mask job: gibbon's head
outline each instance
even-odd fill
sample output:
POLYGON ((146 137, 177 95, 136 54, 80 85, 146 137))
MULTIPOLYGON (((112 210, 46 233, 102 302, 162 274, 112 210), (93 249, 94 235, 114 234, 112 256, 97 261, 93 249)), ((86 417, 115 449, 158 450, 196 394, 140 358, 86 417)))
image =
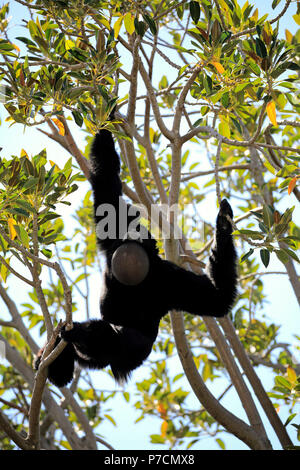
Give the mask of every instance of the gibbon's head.
POLYGON ((135 286, 141 283, 146 277, 149 271, 149 259, 145 250, 139 242, 131 241, 125 241, 113 254, 111 263, 113 276, 122 284, 130 286, 135 286))

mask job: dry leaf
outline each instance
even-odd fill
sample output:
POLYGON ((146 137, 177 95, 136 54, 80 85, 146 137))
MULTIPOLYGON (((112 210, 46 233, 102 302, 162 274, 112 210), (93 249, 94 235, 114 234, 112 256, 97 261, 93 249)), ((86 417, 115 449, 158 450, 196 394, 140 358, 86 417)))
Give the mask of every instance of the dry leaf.
POLYGON ((287 42, 290 44, 292 43, 293 35, 288 29, 285 29, 285 34, 287 42))
POLYGON ((11 240, 14 240, 16 238, 17 234, 16 229, 15 231, 14 225, 16 225, 16 221, 12 218, 8 218, 8 223, 9 233, 11 240))
POLYGON ((212 64, 220 74, 224 74, 225 73, 225 69, 224 68, 219 62, 215 61, 211 61, 212 64))
POLYGON ((297 181, 297 177, 293 177, 289 183, 288 188, 288 194, 290 195, 294 189, 296 185, 297 181))
POLYGON ((269 101, 271 102, 268 102, 266 109, 268 117, 269 117, 271 123, 275 126, 277 126, 276 111, 276 109, 274 101, 269 101))
POLYGON ((64 136, 65 134, 65 129, 63 124, 60 120, 56 118, 52 118, 52 120, 57 127, 58 127, 59 133, 60 135, 64 136))
POLYGON ((163 404, 161 403, 160 402, 157 406, 157 410, 160 414, 162 418, 165 418, 167 415, 167 411, 163 404))
POLYGON ((161 427, 161 436, 164 437, 166 436, 167 429, 168 427, 168 423, 167 421, 163 421, 161 427))

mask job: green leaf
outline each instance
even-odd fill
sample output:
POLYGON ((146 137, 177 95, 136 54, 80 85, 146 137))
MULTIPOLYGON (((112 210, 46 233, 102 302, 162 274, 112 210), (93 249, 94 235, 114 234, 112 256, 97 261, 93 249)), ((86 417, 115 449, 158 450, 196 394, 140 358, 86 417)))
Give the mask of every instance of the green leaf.
POLYGON ((31 37, 32 37, 40 35, 40 32, 38 27, 34 21, 33 20, 29 20, 27 26, 29 30, 31 37))
POLYGON ((219 438, 217 438, 216 441, 222 450, 225 450, 225 445, 223 441, 224 440, 222 440, 219 438))
POLYGON ((292 214, 294 210, 295 206, 292 207, 287 209, 282 216, 280 220, 280 223, 284 224, 288 224, 292 219, 292 214))
POLYGON ((30 212, 35 213, 36 213, 36 211, 34 207, 28 202, 24 200, 19 199, 15 201, 15 204, 20 207, 30 212))
POLYGON ((19 225, 15 225, 14 227, 17 233, 17 235, 22 244, 23 245, 27 248, 29 248, 29 242, 30 240, 28 235, 26 231, 23 227, 24 226, 19 225))
POLYGON ((105 417, 115 426, 116 426, 116 422, 115 421, 110 415, 106 414, 104 414, 105 417))
POLYGON ((162 437, 161 436, 161 435, 154 434, 150 436, 151 438, 151 443, 158 444, 163 444, 165 443, 165 439, 162 437))
POLYGON ((261 249, 260 252, 260 256, 263 263, 266 268, 268 267, 270 259, 270 252, 266 249, 261 249))
POLYGON ((42 249, 41 251, 44 255, 45 256, 49 259, 52 257, 52 251, 48 249, 42 249))
POLYGON ((293 420, 296 415, 297 417, 297 413, 293 413, 295 414, 291 414, 288 418, 284 424, 285 427, 293 420))
POLYGON ((279 386, 281 386, 289 390, 293 389, 292 388, 292 386, 288 380, 281 376, 276 376, 275 379, 275 384, 279 386))
POLYGON ((82 280, 87 278, 88 276, 88 274, 84 273, 83 273, 79 275, 74 282, 75 284, 81 281, 82 280))
POLYGON ((248 58, 247 63, 247 64, 255 75, 260 76, 261 71, 259 66, 256 64, 254 60, 250 59, 250 61, 248 58))
POLYGON ((143 17, 145 21, 148 25, 152 34, 155 35, 157 34, 157 27, 155 22, 149 15, 145 14, 143 17))
POLYGON ((38 181, 38 178, 31 177, 30 176, 24 184, 22 189, 25 190, 27 190, 33 187, 34 185, 35 187, 38 181))
POLYGON ((275 9, 281 1, 282 0, 273 0, 272 5, 272 9, 275 9))
POLYGON ((282 251, 292 258, 293 259, 299 263, 300 261, 296 253, 288 248, 284 247, 286 248, 282 248, 281 251, 282 251))
POLYGON ((222 95, 221 101, 222 105, 226 108, 228 108, 230 100, 229 98, 229 94, 230 93, 226 92, 222 95))
POLYGON ((83 121, 84 121, 82 116, 80 112, 74 110, 73 112, 72 110, 72 114, 76 124, 80 127, 82 127, 83 121))
POLYGON ((256 41, 256 52, 259 57, 263 58, 267 57, 267 51, 264 43, 260 38, 256 38, 255 43, 256 41))
POLYGON ((32 41, 29 39, 25 37, 16 37, 16 39, 24 43, 29 46, 32 46, 36 48, 36 44, 32 41))
POLYGON ((236 128, 241 135, 242 133, 242 129, 240 124, 238 120, 231 116, 230 115, 230 119, 233 123, 236 128))
POLYGON ((136 33, 142 37, 143 37, 147 28, 146 22, 140 21, 136 18, 135 18, 134 22, 136 33))
POLYGON ((268 205, 264 205, 263 208, 263 220, 266 227, 271 228, 274 223, 274 219, 273 210, 268 205))
POLYGON ((264 237, 261 233, 261 232, 249 230, 250 229, 240 229, 239 232, 246 235, 250 238, 261 240, 265 238, 264 237))
POLYGON ((278 259, 284 264, 286 264, 289 260, 289 256, 282 250, 275 250, 275 253, 278 259))
POLYGON ((191 1, 189 5, 190 11, 191 16, 195 24, 197 24, 200 18, 200 7, 199 3, 195 1, 191 1))
POLYGON ((251 248, 248 252, 241 257, 241 263, 245 261, 247 259, 254 253, 254 249, 251 248))

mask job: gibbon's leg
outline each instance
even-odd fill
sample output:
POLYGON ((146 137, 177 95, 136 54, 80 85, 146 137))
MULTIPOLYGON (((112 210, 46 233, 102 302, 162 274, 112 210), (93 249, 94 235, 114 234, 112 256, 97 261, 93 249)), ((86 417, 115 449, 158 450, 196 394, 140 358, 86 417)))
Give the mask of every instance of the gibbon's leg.
POLYGON ((207 274, 199 275, 179 267, 174 264, 164 260, 161 272, 161 280, 165 279, 165 287, 163 287, 165 294, 165 302, 168 309, 182 310, 191 313, 203 316, 213 316, 218 317, 226 315, 230 310, 235 299, 236 295, 237 274, 236 269, 236 253, 232 238, 232 225, 225 215, 233 216, 231 207, 227 201, 223 200, 221 204, 219 213, 217 218, 215 242, 210 254, 207 270, 207 274))
POLYGON ((73 329, 66 331, 62 331, 61 335, 65 341, 72 343, 76 352, 76 360, 84 367, 88 367, 96 369, 100 369, 110 365, 115 378, 119 381, 126 380, 130 374, 130 372, 140 365, 149 356, 155 338, 146 337, 139 331, 133 328, 124 327, 111 324, 103 320, 92 320, 84 323, 73 323, 73 329))
MULTIPOLYGON (((71 343, 66 345, 66 346, 60 354, 48 367, 48 377, 51 382, 58 387, 62 387, 68 384, 72 380, 74 372, 75 351, 73 346, 71 343)), ((34 366, 35 370, 39 370, 38 369, 44 349, 44 348, 39 351, 34 362, 34 366)), ((57 337, 54 348, 60 342, 60 338, 57 337)))

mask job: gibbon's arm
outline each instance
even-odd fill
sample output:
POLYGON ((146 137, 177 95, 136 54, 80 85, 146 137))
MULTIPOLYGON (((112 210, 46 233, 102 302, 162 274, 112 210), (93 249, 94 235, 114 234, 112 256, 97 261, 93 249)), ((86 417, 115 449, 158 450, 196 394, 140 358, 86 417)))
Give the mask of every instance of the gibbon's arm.
POLYGON ((94 199, 94 215, 96 226, 97 242, 101 249, 105 251, 110 250, 122 232, 119 228, 119 220, 126 220, 124 225, 127 229, 126 221, 128 209, 127 205, 122 198, 122 185, 119 174, 120 172, 120 160, 115 148, 114 141, 111 132, 105 129, 101 129, 95 137, 92 144, 90 157, 91 165, 91 171, 90 182, 92 186, 94 199), (120 210, 122 213, 120 219, 120 210))
POLYGON ((164 282, 162 289, 161 295, 168 309, 182 310, 193 314, 220 317, 225 315, 229 312, 236 297, 237 274, 236 267, 236 253, 231 234, 232 230, 231 224, 226 217, 227 213, 232 218, 232 211, 228 202, 223 200, 218 214, 215 241, 214 245, 211 252, 207 269, 207 274, 199 275, 195 274, 167 261, 162 261, 161 278, 164 282))
POLYGON ((118 204, 118 200, 122 193, 122 185, 119 174, 120 172, 120 160, 115 148, 114 141, 111 132, 105 129, 101 129, 94 138, 91 148, 90 160, 91 162, 91 172, 90 181, 94 192, 95 206, 107 203, 115 205, 118 204))
POLYGON ((150 233, 139 224, 140 210, 133 205, 127 204, 122 197, 122 184, 120 178, 120 161, 118 153, 116 152, 112 133, 105 129, 101 129, 95 137, 91 149, 91 171, 90 182, 92 186, 94 197, 94 210, 96 225, 97 240, 100 248, 106 251, 114 247, 116 240, 123 240, 127 235, 128 230, 135 230, 141 233, 141 238, 144 229, 146 239, 148 239, 152 249, 156 249, 155 241, 152 238, 150 233))

